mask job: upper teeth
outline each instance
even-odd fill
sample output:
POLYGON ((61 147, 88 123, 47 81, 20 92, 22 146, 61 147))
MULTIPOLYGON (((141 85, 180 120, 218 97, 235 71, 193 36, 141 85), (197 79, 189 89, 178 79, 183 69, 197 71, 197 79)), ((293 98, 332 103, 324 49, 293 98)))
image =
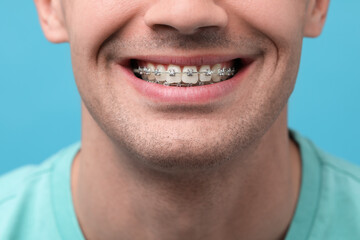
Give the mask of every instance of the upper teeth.
POLYGON ((139 74, 145 80, 152 81, 161 82, 167 85, 174 85, 181 86, 183 82, 188 85, 195 84, 203 85, 218 82, 224 80, 235 74, 235 69, 222 67, 221 64, 215 64, 212 68, 208 65, 201 66, 198 71, 197 66, 185 66, 181 71, 181 67, 176 65, 168 65, 167 71, 163 65, 157 65, 156 69, 153 64, 148 63, 146 67, 139 67, 133 70, 134 72, 139 74))

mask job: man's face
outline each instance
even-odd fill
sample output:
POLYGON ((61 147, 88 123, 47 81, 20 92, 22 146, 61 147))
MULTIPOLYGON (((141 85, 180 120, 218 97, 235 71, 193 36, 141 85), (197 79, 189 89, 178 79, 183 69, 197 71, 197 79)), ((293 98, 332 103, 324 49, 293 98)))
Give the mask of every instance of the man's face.
POLYGON ((299 64, 302 41, 308 13, 308 2, 304 0, 221 0, 180 0, 64 0, 61 4, 64 21, 71 50, 75 79, 83 101, 91 115, 107 135, 120 147, 134 157, 156 167, 202 167, 212 165, 234 157, 264 135, 285 107, 294 86, 299 64), (219 63, 236 68, 237 74, 228 80, 210 85, 187 87, 164 86, 135 79, 132 68, 152 63, 155 67, 160 63, 165 66, 174 60, 181 69, 186 65, 199 68, 205 65, 213 66, 219 63), (149 58, 148 62, 140 62, 146 58, 149 58))

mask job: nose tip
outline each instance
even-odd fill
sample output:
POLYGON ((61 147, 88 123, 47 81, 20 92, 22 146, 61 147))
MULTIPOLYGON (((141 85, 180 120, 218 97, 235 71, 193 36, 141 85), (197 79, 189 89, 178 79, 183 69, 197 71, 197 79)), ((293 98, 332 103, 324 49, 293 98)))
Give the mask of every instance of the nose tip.
POLYGON ((153 29, 160 26, 174 29, 180 33, 186 35, 193 34, 202 28, 206 28, 210 27, 215 28, 224 28, 228 23, 228 17, 226 11, 211 0, 160 0, 151 6, 145 13, 144 20, 146 25, 153 29))

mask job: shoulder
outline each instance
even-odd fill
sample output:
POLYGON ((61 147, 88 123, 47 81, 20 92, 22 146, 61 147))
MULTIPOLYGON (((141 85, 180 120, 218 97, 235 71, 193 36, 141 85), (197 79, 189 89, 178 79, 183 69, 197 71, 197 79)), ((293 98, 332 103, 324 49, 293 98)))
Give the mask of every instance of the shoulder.
MULTIPOLYGON (((360 199, 360 166, 343 159, 334 156, 320 149, 311 142, 310 143, 318 157, 322 171, 321 182, 322 186, 328 190, 341 191, 342 196, 350 196, 353 198, 357 198, 356 200, 360 199)), ((360 207, 360 200, 353 203, 357 203, 360 207)), ((339 200, 343 200, 341 197, 339 200)))
POLYGON ((340 158, 331 155, 323 151, 314 145, 310 140, 306 140, 315 153, 320 164, 320 182, 319 197, 310 239, 360 239, 360 166, 340 158))
POLYGON ((302 158, 308 158, 308 156, 316 159, 311 159, 311 161, 318 161, 320 165, 323 174, 332 174, 332 176, 335 176, 352 181, 355 185, 352 187, 360 187, 360 166, 355 164, 348 161, 332 155, 324 151, 318 147, 309 139, 302 136, 298 133, 291 130, 291 136, 295 138, 296 142, 300 145, 301 150, 302 158))
POLYGON ((9 172, 4 175, 0 176, 0 187, 1 185, 0 194, 0 208, 7 202, 15 197, 26 189, 36 186, 38 181, 44 179, 51 171, 51 164, 48 160, 39 165, 27 165, 9 172))
POLYGON ((331 156, 328 154, 321 151, 319 153, 322 165, 322 176, 321 189, 317 217, 318 221, 315 222, 314 230, 313 234, 317 235, 318 234, 324 237, 324 239, 360 239, 360 167, 345 160, 344 160, 331 156))
POLYGON ((7 174, 1 177, 0 178, 0 227, 0 239, 29 239, 28 236, 22 236, 31 229, 36 229, 40 230, 45 225, 52 224, 45 219, 52 219, 51 215, 52 213, 48 206, 52 204, 49 201, 50 181, 50 177, 52 169, 52 162, 48 160, 38 166, 32 165, 22 167, 7 174))
POLYGON ((64 153, 65 149, 38 165, 27 165, 0 176, 0 239, 8 240, 9 239, 35 239, 32 237, 36 236, 36 239, 58 239, 57 231, 52 209, 51 186, 52 176, 55 164, 64 153))

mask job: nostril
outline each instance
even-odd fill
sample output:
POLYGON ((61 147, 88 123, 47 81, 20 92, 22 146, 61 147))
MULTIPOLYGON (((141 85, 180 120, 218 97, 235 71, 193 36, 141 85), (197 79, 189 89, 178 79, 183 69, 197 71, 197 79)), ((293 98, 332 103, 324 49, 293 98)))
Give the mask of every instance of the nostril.
POLYGON ((164 32, 174 32, 179 31, 176 28, 170 25, 162 24, 156 24, 152 25, 152 30, 154 30, 154 31, 159 33, 164 32))

